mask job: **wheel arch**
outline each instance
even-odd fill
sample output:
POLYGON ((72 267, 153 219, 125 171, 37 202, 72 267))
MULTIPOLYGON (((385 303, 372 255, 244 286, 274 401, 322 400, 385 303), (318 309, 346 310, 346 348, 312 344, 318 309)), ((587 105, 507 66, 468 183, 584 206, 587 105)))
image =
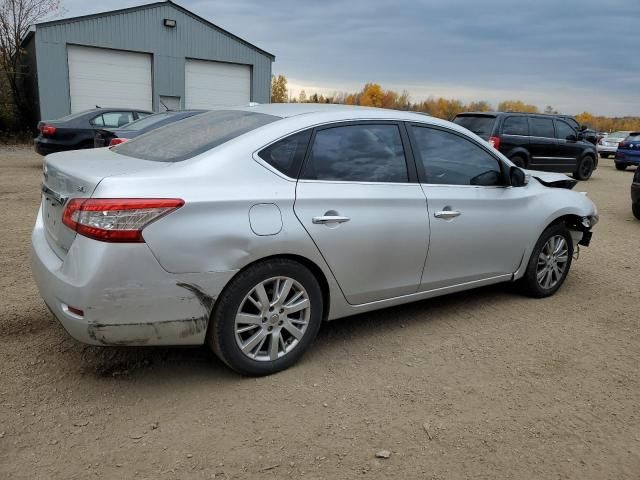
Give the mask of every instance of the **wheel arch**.
POLYGON ((531 158, 530 154, 527 149, 526 149, 522 147, 516 147, 508 152, 507 157, 510 160, 515 157, 521 157, 525 159, 526 164, 525 168, 529 167, 529 166, 531 162, 531 158))
MULTIPOLYGON (((318 282, 322 293, 323 305, 323 321, 327 320, 329 315, 331 304, 331 291, 328 280, 321 267, 311 260, 301 255, 295 254, 274 254, 256 259, 245 265, 235 273, 224 288, 223 291, 228 287, 231 281, 241 273, 255 264, 277 259, 287 259, 298 263, 309 269, 318 282)), ((217 298, 212 310, 212 316, 218 304, 217 298)))

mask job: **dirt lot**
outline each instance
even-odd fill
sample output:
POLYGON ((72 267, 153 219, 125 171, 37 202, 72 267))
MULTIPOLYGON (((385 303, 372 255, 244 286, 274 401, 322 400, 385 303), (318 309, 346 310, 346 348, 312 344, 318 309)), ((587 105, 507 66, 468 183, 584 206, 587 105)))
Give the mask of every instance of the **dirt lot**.
POLYGON ((603 160, 593 179, 577 187, 588 191, 601 210, 592 247, 583 250, 562 290, 553 298, 542 300, 525 299, 502 285, 360 316, 325 325, 312 349, 298 366, 270 378, 246 379, 233 374, 204 349, 105 349, 86 347, 69 338, 38 297, 29 269, 29 237, 39 201, 40 158, 27 149, 0 149, 0 192, 4 217, 0 240, 0 478, 49 479, 122 478, 397 478, 446 479, 468 478, 507 479, 542 478, 607 479, 640 478, 640 267, 637 256, 640 246, 640 223, 631 216, 629 194, 632 172, 616 172, 610 160, 603 160), (389 459, 374 458, 382 448, 392 452, 389 459))

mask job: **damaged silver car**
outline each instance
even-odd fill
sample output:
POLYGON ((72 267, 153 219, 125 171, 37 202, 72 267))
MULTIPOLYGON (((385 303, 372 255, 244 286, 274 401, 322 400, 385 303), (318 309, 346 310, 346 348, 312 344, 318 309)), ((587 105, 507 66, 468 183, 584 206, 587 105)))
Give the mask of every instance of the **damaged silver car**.
POLYGON ((73 338, 94 345, 207 345, 229 366, 244 375, 266 375, 293 365, 315 339, 320 322, 499 282, 518 282, 525 292, 538 298, 554 294, 566 279, 577 245, 589 245, 598 210, 587 196, 571 190, 575 182, 564 175, 522 171, 476 135, 453 123, 409 112, 312 104, 275 104, 213 111, 153 131, 116 147, 51 154, 45 158, 41 205, 32 237, 33 274, 45 302, 73 338))

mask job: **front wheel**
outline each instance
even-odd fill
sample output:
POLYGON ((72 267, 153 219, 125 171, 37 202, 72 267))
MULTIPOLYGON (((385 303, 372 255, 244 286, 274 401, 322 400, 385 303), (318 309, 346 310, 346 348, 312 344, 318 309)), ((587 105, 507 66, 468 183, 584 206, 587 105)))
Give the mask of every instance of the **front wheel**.
POLYGON ((287 259, 274 259, 254 264, 234 277, 218 299, 207 335, 207 343, 221 360, 238 373, 249 376, 260 376, 272 374, 290 367, 301 357, 317 335, 323 315, 322 293, 317 280, 307 268, 297 262, 287 259))
POLYGON ((588 155, 582 158, 578 163, 577 168, 573 175, 577 179, 582 181, 587 180, 591 177, 595 167, 595 163, 594 158, 588 155))
POLYGON ((556 224, 549 227, 543 232, 535 246, 530 258, 525 274, 520 282, 524 292, 532 297, 541 298, 553 295, 561 286, 565 280, 571 266, 573 251, 573 245, 571 235, 565 224, 556 224))
POLYGON ((626 169, 627 168, 627 164, 619 162, 615 162, 615 168, 618 170, 622 171, 626 169))

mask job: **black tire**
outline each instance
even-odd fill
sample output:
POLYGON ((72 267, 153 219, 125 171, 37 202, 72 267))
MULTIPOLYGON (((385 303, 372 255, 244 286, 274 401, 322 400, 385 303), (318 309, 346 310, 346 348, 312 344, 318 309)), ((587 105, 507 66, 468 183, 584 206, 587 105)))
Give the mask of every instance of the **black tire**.
POLYGON ((298 361, 315 338, 323 318, 323 297, 319 283, 311 271, 299 263, 289 259, 272 259, 253 264, 233 278, 218 298, 208 329, 206 341, 215 354, 228 366, 240 374, 248 376, 261 376, 273 374, 288 368, 298 361), (254 360, 245 355, 236 341, 235 319, 243 301, 256 285, 274 277, 288 277, 299 283, 307 291, 310 307, 309 320, 305 331, 295 347, 283 356, 274 360, 254 360))
POLYGON ((632 203, 632 212, 636 219, 640 220, 640 203, 632 203))
POLYGON ((627 168, 627 164, 619 162, 615 162, 615 168, 618 170, 622 171, 626 169, 627 168))
POLYGON ((519 155, 517 155, 510 159, 512 163, 519 168, 527 169, 527 163, 525 158, 519 155))
POLYGON ((564 223, 559 223, 550 226, 544 231, 538 240, 534 248, 528 263, 527 268, 523 277, 520 281, 521 290, 527 295, 536 298, 541 298, 553 295, 563 284, 570 269, 573 255, 573 244, 571 235, 568 229, 564 223), (565 239, 567 248, 568 256, 564 270, 559 278, 554 285, 549 288, 545 288, 538 282, 538 262, 544 247, 549 239, 559 235, 565 239))
POLYGON ((573 175, 573 177, 579 180, 583 181, 588 180, 591 176, 595 168, 595 162, 594 158, 590 155, 586 155, 581 159, 580 159, 577 165, 576 170, 573 175))

